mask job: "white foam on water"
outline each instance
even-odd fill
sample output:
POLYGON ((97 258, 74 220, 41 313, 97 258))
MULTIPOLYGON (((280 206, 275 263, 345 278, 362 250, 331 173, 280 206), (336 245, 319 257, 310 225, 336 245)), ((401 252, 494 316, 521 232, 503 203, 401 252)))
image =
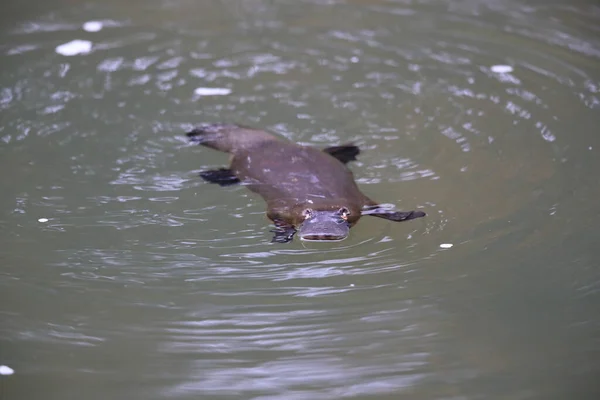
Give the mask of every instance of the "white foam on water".
POLYGON ((508 65, 494 65, 490 68, 492 72, 501 74, 504 73, 509 73, 514 71, 513 67, 508 65))
POLYGON ((67 56, 71 56, 83 54, 86 54, 90 52, 92 48, 92 42, 85 40, 79 40, 77 39, 63 44, 56 47, 56 52, 62 55, 67 56))
POLYGON ((103 27, 103 23, 99 21, 88 21, 83 24, 83 29, 88 32, 96 32, 100 31, 103 27))
POLYGON ((40 218, 39 217, 38 222, 43 223, 47 222, 50 220, 47 218, 40 218))
POLYGON ((440 248, 448 249, 453 247, 453 244, 449 243, 444 243, 439 245, 440 248))
POLYGON ((5 365, 0 365, 0 375, 6 375, 4 376, 12 375, 14 372, 15 371, 11 368, 5 365))
POLYGON ((227 95, 231 94, 232 90, 228 88, 215 88, 199 87, 194 90, 195 95, 206 96, 227 95))

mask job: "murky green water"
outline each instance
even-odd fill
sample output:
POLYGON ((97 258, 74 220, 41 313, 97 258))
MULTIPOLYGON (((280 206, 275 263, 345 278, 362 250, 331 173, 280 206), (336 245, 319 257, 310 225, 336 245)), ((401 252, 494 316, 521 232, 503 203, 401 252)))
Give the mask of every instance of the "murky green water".
POLYGON ((600 8, 595 1, 258 0, 238 1, 7 1, 0 16, 0 244, 0 364, 12 368, 15 374, 0 376, 0 399, 245 399, 266 400, 339 399, 600 399, 600 258, 597 254, 600 182, 600 8), (197 172, 227 164, 226 155, 186 144, 180 134, 195 123, 233 121, 270 130, 297 142, 323 147, 353 141, 364 150, 352 168, 365 194, 403 209, 424 208, 427 218, 399 224, 364 217, 345 241, 335 244, 272 244, 262 201, 242 187, 221 188, 201 182, 197 172), (64 44, 81 39, 84 53, 66 57, 64 44), (101 21, 102 30, 88 33, 81 27, 88 21, 101 21))

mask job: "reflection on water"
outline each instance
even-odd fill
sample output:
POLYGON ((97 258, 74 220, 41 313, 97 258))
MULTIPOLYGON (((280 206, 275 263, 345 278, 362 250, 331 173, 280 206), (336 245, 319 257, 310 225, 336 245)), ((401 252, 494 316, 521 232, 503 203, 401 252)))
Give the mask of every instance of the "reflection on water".
POLYGON ((85 391, 87 398, 218 398, 238 399, 429 398, 593 399, 600 395, 592 377, 597 376, 599 275, 595 256, 600 138, 597 134, 600 78, 598 74, 600 9, 594 2, 452 1, 183 1, 82 3, 28 0, 10 3, 1 17, 0 158, 2 165, 0 303, 0 364, 14 369, 14 375, 0 377, 0 391, 10 398, 69 398, 85 391), (270 130, 295 142, 321 147, 352 141, 363 149, 352 168, 364 193, 403 209, 424 207, 427 218, 400 224, 364 217, 346 241, 333 244, 294 242, 288 245, 272 245, 263 202, 242 187, 221 188, 203 183, 197 172, 227 164, 226 156, 187 144, 182 135, 192 124, 233 121, 270 130))

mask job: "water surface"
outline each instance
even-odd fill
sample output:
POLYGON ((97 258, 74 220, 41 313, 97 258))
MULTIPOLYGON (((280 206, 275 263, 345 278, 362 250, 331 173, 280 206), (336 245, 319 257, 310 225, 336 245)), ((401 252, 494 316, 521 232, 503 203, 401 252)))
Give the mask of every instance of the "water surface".
POLYGON ((14 368, 13 376, 0 376, 2 399, 278 399, 598 399, 600 258, 594 252, 599 241, 600 99, 600 9, 595 1, 451 1, 381 0, 311 1, 279 0, 79 2, 22 0, 8 2, 0 19, 0 176, 3 182, 0 198, 0 364, 14 368), (181 134, 197 123, 232 121, 267 129, 296 142, 321 147, 354 141, 364 151, 351 168, 365 194, 401 209, 424 209, 428 217, 400 224, 364 217, 344 242, 272 244, 263 201, 242 187, 223 188, 203 183, 197 172, 226 165, 227 155, 188 145, 181 134), (75 40, 88 41, 83 54, 65 56, 61 46, 75 40), (82 28, 88 21, 99 21, 103 29, 91 33, 82 28))

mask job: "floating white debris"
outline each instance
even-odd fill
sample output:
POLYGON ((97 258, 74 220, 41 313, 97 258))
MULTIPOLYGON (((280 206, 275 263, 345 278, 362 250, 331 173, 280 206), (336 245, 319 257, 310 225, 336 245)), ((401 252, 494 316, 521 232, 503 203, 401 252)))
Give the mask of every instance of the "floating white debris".
POLYGON ((39 217, 38 222, 43 223, 47 222, 50 220, 47 218, 40 218, 39 217))
POLYGON ((67 56, 72 56, 82 54, 86 54, 90 52, 92 48, 92 42, 85 40, 73 40, 73 41, 60 45, 56 47, 56 52, 62 55, 67 56))
POLYGON ((444 243, 439 245, 440 248, 448 249, 453 247, 453 244, 449 243, 444 243))
POLYGON ((351 284, 348 286, 352 287, 355 287, 355 284, 351 284))
POLYGON ((491 71, 495 73, 499 73, 500 74, 513 72, 513 67, 508 65, 494 65, 492 66, 491 67, 491 71))
POLYGON ((195 95, 206 96, 210 96, 227 95, 231 94, 232 90, 228 88, 215 88, 199 87, 194 90, 195 95))
POLYGON ((5 365, 0 365, 0 375, 12 375, 14 372, 15 371, 11 368, 5 365))
POLYGON ((103 27, 103 23, 99 21, 88 21, 83 24, 83 29, 88 32, 96 32, 100 31, 103 27))

